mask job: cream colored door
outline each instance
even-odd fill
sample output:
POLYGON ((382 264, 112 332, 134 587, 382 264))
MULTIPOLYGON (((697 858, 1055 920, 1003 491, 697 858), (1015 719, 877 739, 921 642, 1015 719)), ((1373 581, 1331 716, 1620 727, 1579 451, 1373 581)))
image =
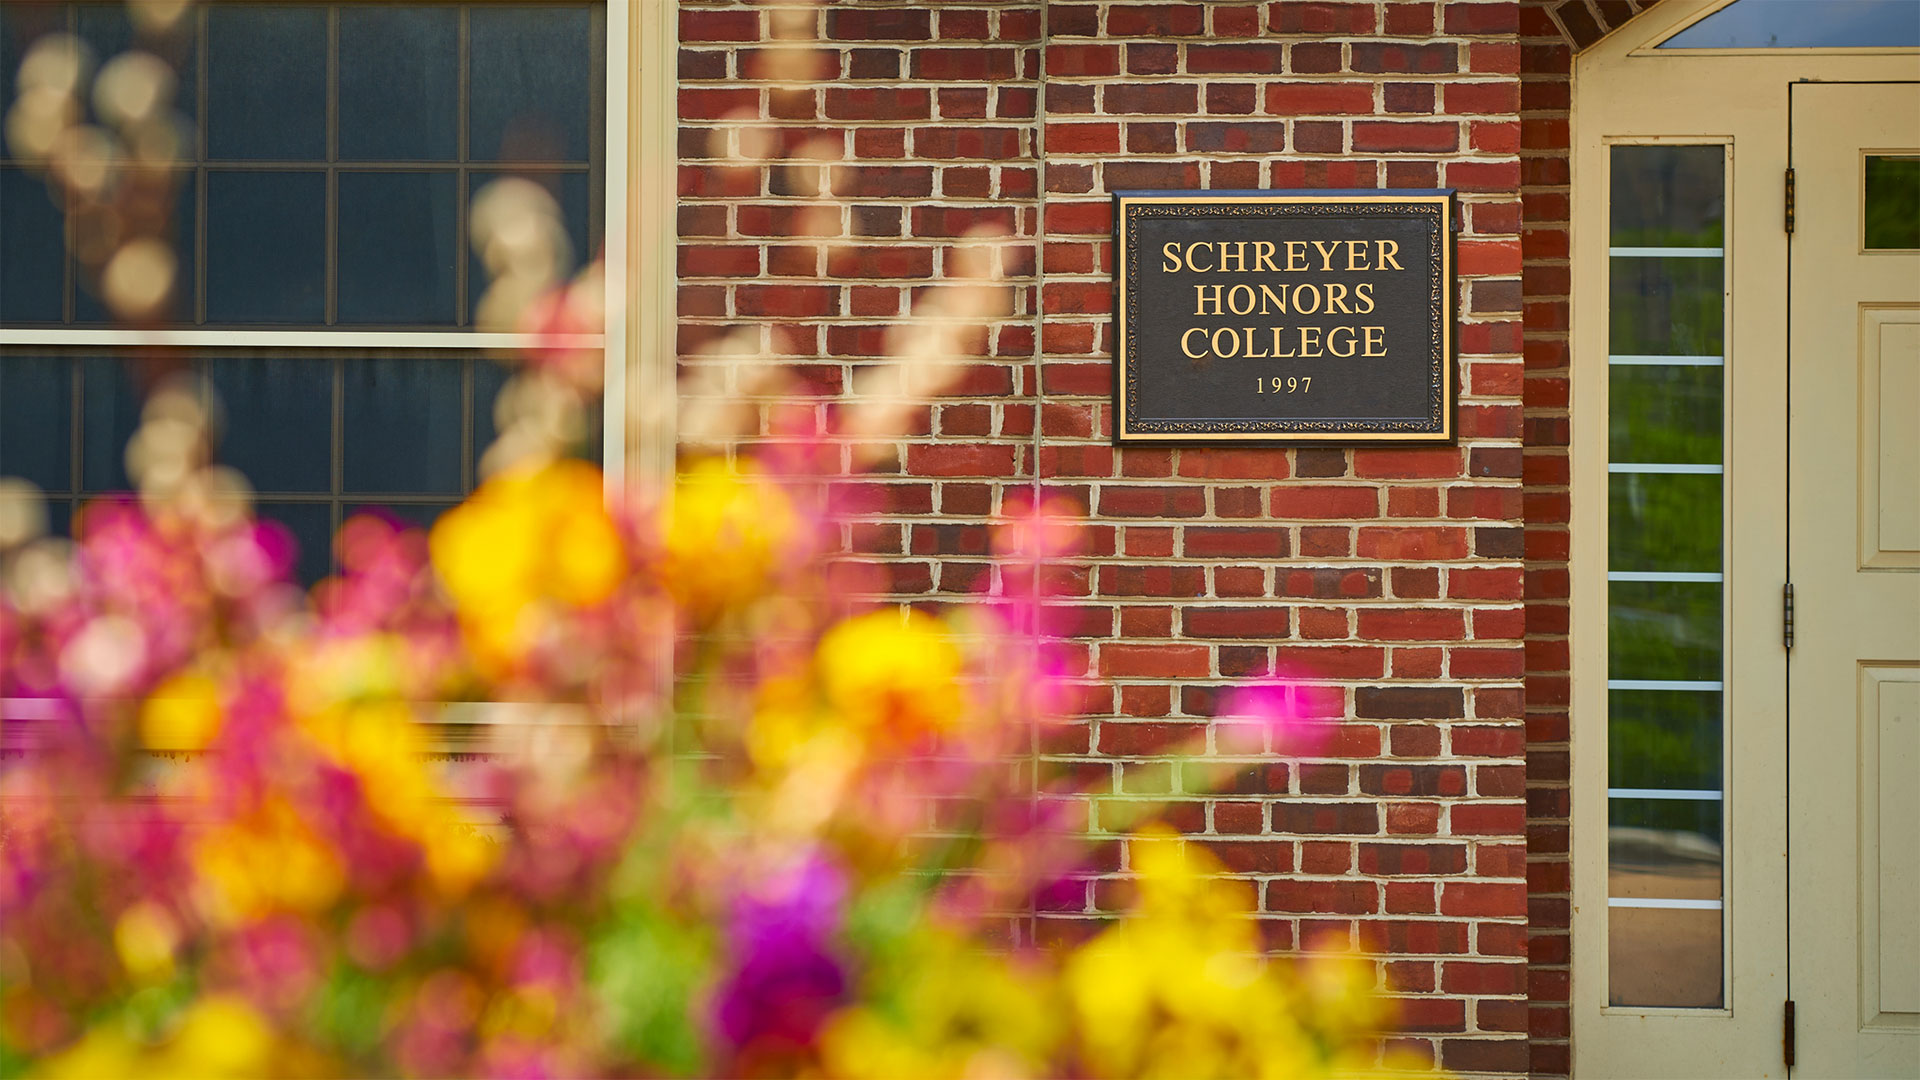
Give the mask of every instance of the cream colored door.
POLYGON ((1792 1075, 1814 1077, 1920 1077, 1920 250, 1920 186, 1920 136, 1920 83, 1800 84, 1793 87, 1791 151, 1797 198, 1795 229, 1790 240, 1789 569, 1796 602, 1796 637, 1788 659, 1789 991, 1796 1007, 1797 1053, 1792 1075))

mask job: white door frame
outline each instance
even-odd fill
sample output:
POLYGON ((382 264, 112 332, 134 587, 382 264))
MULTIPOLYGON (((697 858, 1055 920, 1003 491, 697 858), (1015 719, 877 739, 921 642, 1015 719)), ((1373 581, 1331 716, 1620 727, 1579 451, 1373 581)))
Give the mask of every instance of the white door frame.
POLYGON ((1788 85, 1799 79, 1894 81, 1913 69, 1915 50, 1655 50, 1654 45, 1724 4, 1667 0, 1575 58, 1572 88, 1572 530, 1571 542, 1573 942, 1572 1047, 1575 1076, 1784 1076, 1781 1042, 1787 963, 1786 655, 1780 640, 1781 591, 1786 569, 1786 359, 1788 246, 1784 225, 1784 176, 1788 161, 1788 85), (1727 153, 1724 606, 1725 839, 1723 876, 1726 1008, 1716 1010, 1607 1005, 1607 664, 1608 170, 1611 145, 1648 143, 1726 145, 1727 153))

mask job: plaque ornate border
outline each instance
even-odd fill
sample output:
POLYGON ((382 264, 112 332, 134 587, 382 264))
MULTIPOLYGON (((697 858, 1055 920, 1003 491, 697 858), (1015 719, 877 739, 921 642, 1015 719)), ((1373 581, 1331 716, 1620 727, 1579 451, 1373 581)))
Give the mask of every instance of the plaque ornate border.
POLYGON ((1453 191, 1404 191, 1115 192, 1114 197, 1116 364, 1114 441, 1120 443, 1135 441, 1255 441, 1277 443, 1451 442, 1454 437, 1452 213, 1453 191), (1427 416, 1415 419, 1289 419, 1285 418, 1143 419, 1138 415, 1137 298, 1126 286, 1138 272, 1139 246, 1133 242, 1135 224, 1143 218, 1234 217, 1304 218, 1340 216, 1409 217, 1426 217, 1432 225, 1429 235, 1427 416))

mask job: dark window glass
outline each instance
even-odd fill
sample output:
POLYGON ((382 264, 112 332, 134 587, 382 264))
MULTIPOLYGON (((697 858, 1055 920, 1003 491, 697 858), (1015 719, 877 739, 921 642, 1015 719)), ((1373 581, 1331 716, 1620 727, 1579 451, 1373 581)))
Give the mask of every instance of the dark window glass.
POLYGON ((324 502, 276 502, 262 501, 256 505, 257 516, 277 523, 289 530, 297 546, 297 557, 294 571, 296 579, 303 585, 310 586, 328 575, 332 562, 333 506, 324 502))
POLYGON ((343 521, 352 517, 364 514, 375 516, 402 527, 429 530, 441 514, 455 505, 451 502, 407 503, 348 503, 344 507, 343 521))
POLYGON ((472 398, 474 435, 472 449, 474 474, 478 477, 480 459, 497 438, 496 409, 500 392, 511 378, 513 372, 497 362, 481 359, 472 364, 474 390, 472 398))
POLYGON ((1920 249, 1920 156, 1869 155, 1864 160, 1864 247, 1869 250, 1903 250, 1920 249))
POLYGON ((458 9, 447 5, 365 6, 341 7, 339 35, 339 154, 342 160, 361 161, 454 160, 458 152, 458 9))
MULTIPOLYGON (((175 283, 170 305, 176 321, 192 321, 196 258, 195 224, 197 217, 196 179, 194 172, 183 172, 179 177, 167 235, 177 262, 175 283)), ((96 294, 96 283, 83 272, 77 274, 77 286, 75 298, 75 323, 101 325, 117 321, 105 304, 96 294)))
POLYGON ((210 158, 297 161, 324 160, 327 154, 326 91, 328 41, 326 9, 321 7, 220 4, 207 9, 208 57, 207 151, 210 158))
POLYGON ((8 322, 59 322, 63 317, 63 269, 66 258, 63 215, 46 183, 38 176, 16 167, 0 167, 0 242, 0 318, 8 322))
MULTIPOLYGON (((532 174, 476 171, 469 174, 469 200, 493 181, 509 176, 530 179, 545 186, 559 204, 562 223, 572 250, 571 268, 576 268, 598 254, 599 240, 591 231, 593 211, 589 177, 583 172, 541 172, 532 174)), ((470 313, 485 293, 491 281, 476 252, 468 257, 468 306, 470 313)))
POLYGON ((1903 0, 1741 0, 1691 25, 1662 43, 1659 48, 1779 48, 1920 47, 1920 1, 1903 0))
POLYGON ((214 323, 318 324, 324 320, 326 176, 319 172, 212 172, 207 175, 207 318, 214 323))
POLYGON ((72 404, 73 400, 72 369, 68 360, 54 357, 10 357, 0 362, 0 476, 22 477, 47 492, 72 491, 73 484, 71 469, 72 404))
POLYGON ((1631 166, 1613 168, 1610 185, 1610 244, 1629 245, 1684 247, 1721 247, 1724 229, 1724 148, 1716 145, 1698 146, 1638 146, 1617 148, 1631 166))
POLYGON ((345 360, 344 383, 344 491, 364 493, 460 493, 462 485, 462 374, 459 360, 428 358, 345 360))
POLYGON ((345 323, 433 324, 450 325, 456 321, 456 287, 455 276, 457 176, 451 172, 341 173, 339 179, 340 220, 338 238, 338 322, 345 323))
POLYGON ((331 488, 332 408, 332 365, 329 361, 300 358, 221 358, 209 362, 211 389, 224 419, 224 431, 218 446, 218 458, 243 472, 256 490, 264 492, 329 492, 331 488))
POLYGON ((125 491, 132 487, 125 470, 124 450, 139 422, 146 387, 135 380, 125 363, 115 358, 87 358, 82 363, 83 389, 82 426, 82 486, 88 492, 125 491))
POLYGON ((1721 787, 1722 759, 1720 715, 1722 694, 1710 691, 1610 690, 1609 775, 1618 787, 1716 792, 1721 787))
POLYGON ((475 6, 470 13, 470 153, 473 160, 588 161, 593 121, 591 66, 585 62, 557 63, 556 57, 585 58, 590 56, 591 11, 585 6, 540 5, 520 7, 475 6))
POLYGON ((1609 409, 1609 461, 1714 464, 1722 463, 1723 369, 1720 364, 1632 363, 1616 362, 1610 366, 1609 409))

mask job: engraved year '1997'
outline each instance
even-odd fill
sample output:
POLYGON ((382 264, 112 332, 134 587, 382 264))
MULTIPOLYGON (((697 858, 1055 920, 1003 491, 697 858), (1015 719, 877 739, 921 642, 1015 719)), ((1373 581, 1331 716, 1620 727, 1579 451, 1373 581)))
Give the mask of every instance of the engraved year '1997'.
POLYGON ((1257 388, 1256 392, 1261 394, 1270 393, 1280 394, 1305 393, 1310 391, 1311 376, 1297 377, 1272 376, 1257 378, 1256 383, 1257 388))

